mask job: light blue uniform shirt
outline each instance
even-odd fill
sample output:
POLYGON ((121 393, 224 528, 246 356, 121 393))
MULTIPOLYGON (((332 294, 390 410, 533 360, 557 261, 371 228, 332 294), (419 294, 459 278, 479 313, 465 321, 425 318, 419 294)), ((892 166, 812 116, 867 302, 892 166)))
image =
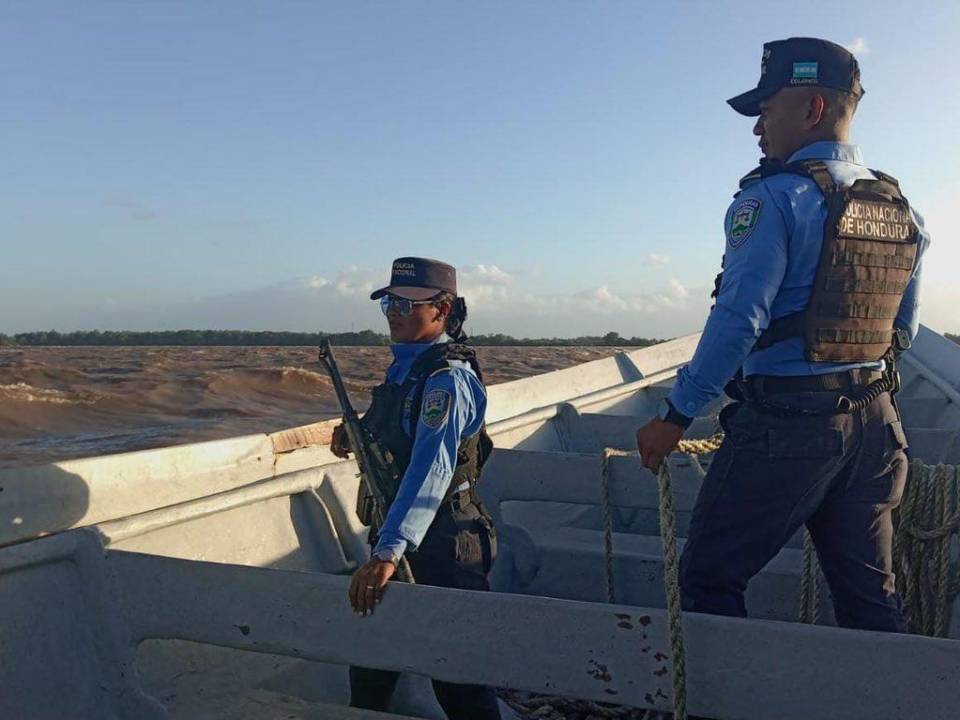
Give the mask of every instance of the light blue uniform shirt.
MULTIPOLYGON (((827 211, 822 193, 812 180, 792 173, 782 173, 752 182, 739 193, 725 215, 726 242, 722 286, 691 363, 680 369, 668 400, 682 414, 695 417, 705 405, 720 395, 724 386, 742 365, 744 375, 808 376, 861 367, 881 368, 883 363, 844 364, 808 362, 804 357, 804 339, 797 337, 780 342, 751 354, 755 342, 771 321, 805 309, 810 297, 822 246, 827 211), (753 227, 745 237, 731 238, 733 215, 747 200, 760 208, 753 227)), ((824 141, 811 144, 794 153, 787 162, 815 159, 824 160, 834 181, 843 188, 858 179, 874 177, 864 165, 858 145, 824 141)), ((905 292, 896 321, 913 338, 918 330, 918 293, 920 278, 920 257, 930 243, 920 215, 913 211, 913 218, 920 230, 918 251, 913 276, 905 292)))
MULTIPOLYGON (((449 371, 442 370, 429 377, 424 388, 424 405, 432 400, 435 419, 438 397, 447 405, 445 415, 428 423, 422 407, 417 425, 410 462, 400 484, 396 497, 390 507, 373 552, 379 554, 388 552, 399 558, 408 549, 415 550, 423 540, 448 489, 457 463, 457 450, 462 441, 476 434, 482 427, 486 406, 485 388, 467 362, 448 359, 449 371)), ((387 371, 387 381, 398 384, 403 383, 417 358, 434 343, 399 343, 390 346, 395 359, 387 371)), ((404 416, 404 430, 410 436, 409 416, 404 416)), ((436 342, 444 342, 448 339, 443 336, 436 342)))

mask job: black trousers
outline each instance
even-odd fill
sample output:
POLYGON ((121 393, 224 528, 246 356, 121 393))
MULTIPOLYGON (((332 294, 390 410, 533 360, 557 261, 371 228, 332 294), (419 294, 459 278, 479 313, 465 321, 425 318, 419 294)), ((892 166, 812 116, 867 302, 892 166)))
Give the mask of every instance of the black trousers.
MULTIPOLYGON (((487 517, 476 504, 455 502, 442 505, 418 550, 406 555, 417 584, 483 591, 489 591, 487 576, 496 554, 495 534, 487 517)), ((484 686, 433 681, 433 685, 437 700, 450 720, 500 720, 496 696, 493 690, 484 686)), ((351 707, 383 711, 387 710, 400 673, 367 668, 350 667, 351 707)))
MULTIPOLYGON (((749 579, 759 572, 803 524, 810 530, 833 601, 837 622, 845 627, 904 633, 906 627, 892 569, 893 511, 901 500, 908 469, 905 440, 897 409, 888 393, 860 412, 825 416, 778 417, 749 402, 730 405, 720 414, 726 437, 706 475, 692 515, 688 539, 681 560, 682 602, 685 610, 733 616, 746 616, 744 595, 749 579)), ((768 396, 771 401, 812 409, 836 406, 836 392, 768 396)))

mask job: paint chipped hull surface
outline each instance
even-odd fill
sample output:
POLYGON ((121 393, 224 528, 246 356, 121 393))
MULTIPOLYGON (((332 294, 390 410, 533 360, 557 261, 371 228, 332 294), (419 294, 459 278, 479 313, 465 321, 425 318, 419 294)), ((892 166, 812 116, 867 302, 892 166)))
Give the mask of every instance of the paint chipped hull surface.
MULTIPOLYGON (((613 457, 609 475, 614 533, 616 605, 606 604, 599 454, 605 447, 632 448, 634 430, 650 418, 697 344, 696 336, 489 388, 489 427, 497 448, 483 479, 482 494, 499 527, 502 550, 493 572, 494 594, 395 585, 374 617, 355 618, 345 602, 349 573, 366 558, 365 531, 353 514, 357 467, 329 454, 330 423, 267 434, 0 472, 0 682, 17 691, 0 693, 0 718, 352 718, 378 715, 348 709, 347 665, 358 664, 405 671, 393 710, 409 717, 442 718, 425 676, 667 711, 671 703, 670 646, 665 612, 655 478, 632 457, 613 457)), ((748 596, 751 620, 686 615, 689 712, 716 718, 862 718, 953 717, 960 704, 960 620, 954 607, 948 640, 889 635, 833 628, 828 600, 819 626, 797 624, 801 545, 795 538, 751 584, 748 596)), ((903 389, 899 399, 914 459, 955 464, 960 460, 960 348, 925 328, 902 365, 903 389)), ((681 542, 705 465, 677 455, 670 459, 681 542)), ((719 401, 697 419, 689 435, 704 438, 715 431, 719 401)))

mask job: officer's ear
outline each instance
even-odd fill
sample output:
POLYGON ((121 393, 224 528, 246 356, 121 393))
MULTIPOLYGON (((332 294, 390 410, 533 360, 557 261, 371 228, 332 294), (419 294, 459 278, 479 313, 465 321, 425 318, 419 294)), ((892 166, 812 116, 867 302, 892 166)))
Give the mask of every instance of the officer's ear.
POLYGON ((437 313, 433 320, 445 323, 447 318, 449 315, 452 308, 452 303, 448 301, 441 301, 435 304, 437 313))
POLYGON ((804 121, 805 129, 809 130, 818 126, 823 122, 828 104, 826 100, 822 94, 818 92, 813 92, 807 100, 805 117, 804 121))

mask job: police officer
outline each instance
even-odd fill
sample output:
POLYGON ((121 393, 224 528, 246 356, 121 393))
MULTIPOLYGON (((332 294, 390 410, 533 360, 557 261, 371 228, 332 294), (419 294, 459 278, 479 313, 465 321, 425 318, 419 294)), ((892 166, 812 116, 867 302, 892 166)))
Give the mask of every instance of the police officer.
POLYGON ((753 130, 765 157, 760 167, 746 176, 725 217, 726 247, 714 304, 692 361, 682 369, 658 416, 636 433, 644 465, 653 469, 673 450, 692 419, 736 377, 728 392, 737 400, 720 413, 726 437, 711 464, 696 502, 681 563, 682 602, 686 610, 744 617, 746 585, 803 525, 810 529, 833 600, 840 626, 886 631, 906 630, 892 571, 892 511, 899 503, 907 474, 906 443, 893 396, 898 380, 892 363, 916 332, 920 258, 930 239, 893 178, 865 167, 859 147, 849 142, 851 120, 863 94, 857 60, 843 47, 821 39, 793 38, 765 44, 758 87, 727 101, 739 114, 758 118, 753 130))
MULTIPOLYGON (((481 506, 475 488, 482 467, 493 446, 484 430, 486 393, 474 351, 464 344, 465 301, 457 296, 455 268, 445 263, 419 257, 405 257, 394 260, 390 285, 373 293, 389 323, 393 358, 384 383, 373 390, 373 401, 362 421, 399 463, 403 477, 390 502, 383 527, 371 527, 372 558, 354 573, 349 593, 351 606, 360 614, 373 613, 403 555, 408 559, 415 581, 420 584, 483 591, 489 590, 487 576, 495 556, 495 536, 490 518, 481 506)), ((488 687, 434 681, 437 699, 451 720, 484 720, 500 718, 495 693, 488 687)), ((355 667, 350 670, 351 706, 368 709, 387 710, 399 673, 355 667)), ((344 431, 337 427, 331 449, 343 458, 349 450, 344 431)))

